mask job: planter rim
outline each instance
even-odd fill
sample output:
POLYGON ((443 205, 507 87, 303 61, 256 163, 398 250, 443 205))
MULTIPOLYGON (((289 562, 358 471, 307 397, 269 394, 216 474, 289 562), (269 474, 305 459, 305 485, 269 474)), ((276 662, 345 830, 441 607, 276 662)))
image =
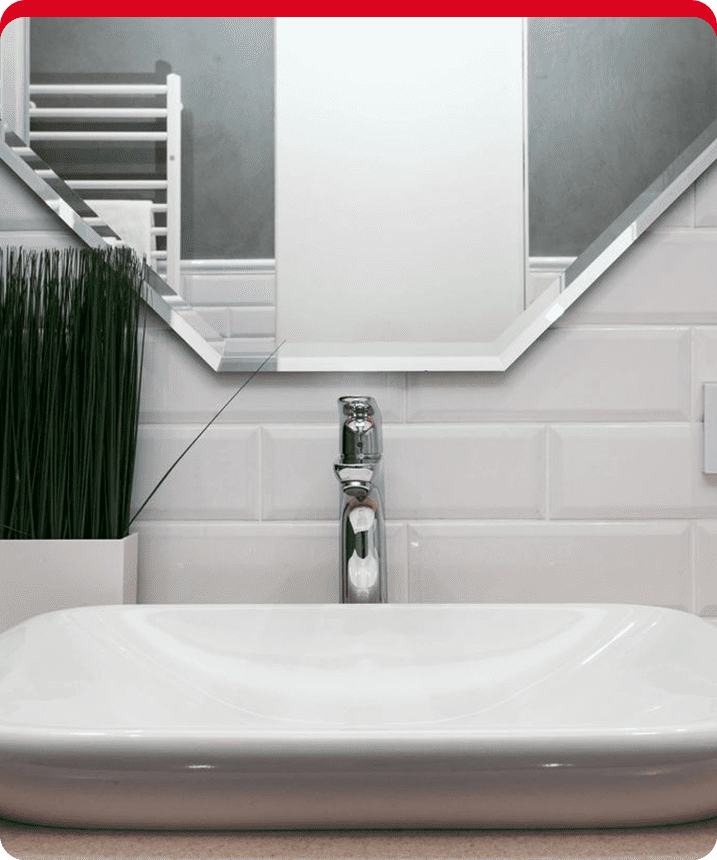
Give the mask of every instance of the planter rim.
POLYGON ((62 543, 64 544, 75 543, 79 544, 84 543, 117 543, 125 541, 137 540, 139 534, 135 532, 123 538, 110 538, 104 539, 100 538, 82 539, 24 538, 15 539, 11 538, 0 539, 0 543, 24 544, 39 543, 62 543))

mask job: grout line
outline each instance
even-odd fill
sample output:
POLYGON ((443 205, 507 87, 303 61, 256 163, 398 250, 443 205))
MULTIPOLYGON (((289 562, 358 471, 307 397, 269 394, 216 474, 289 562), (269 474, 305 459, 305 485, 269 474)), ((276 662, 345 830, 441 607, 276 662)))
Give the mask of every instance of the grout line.
POLYGON ((697 534, 696 521, 692 520, 689 524, 690 532, 690 552, 691 574, 692 606, 692 610, 693 614, 698 615, 697 573, 697 534))
POLYGON ((406 577, 406 602, 411 604, 411 595, 412 597, 411 581, 410 546, 410 521, 404 521, 404 527, 405 545, 406 553, 405 557, 406 561, 406 569, 405 573, 406 577))
POLYGON ((550 488, 550 470, 551 446, 550 442, 551 428, 551 424, 545 425, 545 461, 544 465, 545 473, 545 487, 544 510, 543 519, 547 521, 551 521, 550 488))
POLYGON ((695 358, 694 327, 689 325, 688 330, 688 335, 689 357, 687 375, 687 391, 688 407, 687 412, 691 420, 700 420, 700 415, 699 396, 697 399, 697 403, 696 407, 693 387, 695 358))
POLYGON ((259 424, 258 445, 258 449, 257 454, 258 458, 257 481, 258 505, 258 522, 264 522, 264 517, 263 503, 264 501, 263 494, 264 490, 263 461, 264 435, 264 426, 259 424))
POLYGON ((403 375, 403 423, 406 424, 408 423, 408 372, 404 370, 403 375))

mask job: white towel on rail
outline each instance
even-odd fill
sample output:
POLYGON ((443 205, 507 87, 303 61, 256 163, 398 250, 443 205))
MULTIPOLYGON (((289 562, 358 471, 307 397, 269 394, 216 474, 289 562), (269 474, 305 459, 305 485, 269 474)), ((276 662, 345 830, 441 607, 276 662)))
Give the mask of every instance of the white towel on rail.
POLYGON ((152 241, 151 230, 153 222, 152 213, 152 200, 98 200, 92 199, 87 202, 101 218, 120 236, 124 243, 135 249, 141 259, 144 255, 151 264, 152 241))

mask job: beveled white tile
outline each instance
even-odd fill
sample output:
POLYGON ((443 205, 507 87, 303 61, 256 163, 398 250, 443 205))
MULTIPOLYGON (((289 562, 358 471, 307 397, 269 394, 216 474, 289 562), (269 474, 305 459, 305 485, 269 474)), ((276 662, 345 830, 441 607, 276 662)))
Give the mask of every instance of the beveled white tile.
POLYGON ((467 426, 455 425, 395 425, 384 431, 386 498, 388 518, 462 518, 485 517, 508 518, 539 518, 543 516, 545 487, 545 427, 525 424, 520 426, 500 425, 467 426))
POLYGON ((334 427, 337 440, 339 423, 338 397, 355 394, 375 397, 381 411, 383 424, 403 421, 405 412, 405 373, 312 373, 263 373, 258 375, 229 409, 236 410, 234 414, 248 421, 305 423, 328 422, 334 427), (241 395, 251 394, 240 404, 241 395))
POLYGON ((717 226, 717 164, 712 164, 697 180, 695 184, 695 223, 697 227, 712 227, 717 226))
POLYGON ((266 338, 269 351, 273 348, 273 343, 269 343, 275 336, 275 310, 273 306, 226 307, 222 306, 197 306, 196 311, 222 338, 266 338))
POLYGON ((695 569, 696 611, 701 615, 717 617, 717 519, 698 522, 694 523, 695 537, 695 569))
POLYGON ((702 475, 702 429, 701 424, 565 425, 550 428, 549 454, 550 518, 599 519, 705 517, 717 515, 717 478, 702 475))
POLYGON ((528 306, 547 290, 551 290, 553 297, 557 298, 563 286, 563 281, 562 272, 534 271, 529 271, 526 281, 526 306, 528 306))
MULTIPOLYGON (((140 421, 144 423, 207 423, 250 374, 216 373, 187 346, 173 331, 154 329, 147 331, 145 347, 140 415, 140 421)), ((238 404, 249 389, 245 389, 233 404, 238 404)), ((225 419, 226 411, 221 417, 225 419)))
POLYGON ((275 300, 275 276, 273 272, 261 272, 246 274, 231 272, 188 272, 183 274, 183 294, 189 302, 195 305, 231 305, 240 303, 245 304, 273 304, 275 300))
POLYGON ((242 336, 263 337, 275 337, 275 306, 250 306, 248 307, 231 307, 227 308, 229 331, 229 336, 236 337, 242 336))
POLYGON ((334 475, 333 464, 339 455, 339 438, 338 427, 305 425, 293 426, 262 426, 262 518, 269 520, 328 520, 337 516, 339 485, 334 475))
MULTIPOLYGON (((338 522, 277 524, 254 523, 141 522, 136 529, 139 533, 138 603, 334 603, 340 600, 338 522)), ((407 602, 406 524, 387 524, 388 593, 390 602, 407 602)))
POLYGON ((692 410, 692 420, 702 422, 704 413, 703 383, 717 381, 717 326, 712 327, 700 326, 692 329, 692 352, 693 356, 692 371, 692 388, 691 392, 692 410))
MULTIPOLYGON (((272 422, 313 423, 322 421, 335 423, 338 432, 338 397, 354 393, 374 396, 379 404, 384 422, 403 421, 405 405, 405 373, 288 373, 260 372, 217 419, 217 423, 249 423, 272 422)), ((207 423, 249 377, 247 373, 216 373, 170 330, 152 329, 147 335, 140 421, 147 423, 207 423)))
POLYGON ((580 327, 550 330, 506 371, 491 373, 407 373, 407 418, 408 422, 431 421, 583 420, 594 421, 637 420, 685 420, 689 418, 690 339, 687 327, 580 327))
POLYGON ((406 523, 386 521, 387 560, 388 596, 389 602, 400 603, 407 603, 409 599, 408 568, 408 527, 406 523))
POLYGON ((148 522, 139 525, 138 603, 270 603, 337 602, 339 596, 338 573, 338 541, 332 524, 320 523, 297 526, 293 524, 179 523, 148 522))
POLYGON ((276 351, 276 345, 273 337, 251 336, 236 336, 228 337, 225 342, 226 348, 230 352, 250 353, 258 356, 255 366, 263 364, 266 359, 276 351))
MULTIPOLYGON (((506 426, 414 425, 388 425, 383 428, 387 519, 473 517, 478 516, 539 518, 543 515, 545 470, 544 461, 545 429, 537 425, 506 426)), ((338 434, 335 428, 325 426, 263 427, 263 517, 267 519, 324 519, 335 516, 338 503, 338 485, 333 472, 333 463, 338 455, 338 434)))
POLYGON ((471 522, 428 523, 409 523, 409 598, 411 602, 454 602, 509 603, 586 602, 629 603, 668 606, 690 611, 692 607, 692 587, 689 522, 643 522, 639 523, 471 522))
POLYGON ((40 230, 4 231, 0 233, 0 247, 17 246, 36 249, 52 248, 61 249, 85 247, 81 240, 67 228, 63 229, 60 221, 60 228, 55 230, 40 230))
POLYGON ((650 229, 654 230, 674 228, 691 228, 695 226, 695 185, 693 184, 654 222, 650 229))
POLYGON ((714 299, 717 288, 717 231, 710 229, 661 229, 647 232, 571 306, 555 324, 559 327, 580 324, 612 324, 616 323, 649 324, 704 324, 717 323, 717 304, 714 299))
POLYGON ((221 337, 225 338, 230 335, 229 314, 229 310, 224 307, 205 306, 207 307, 197 307, 197 314, 206 321, 221 337))
MULTIPOLYGON (((202 436, 177 465, 140 514, 142 519, 257 519, 259 515, 259 429, 254 427, 222 426, 214 425, 202 436)), ((139 429, 132 498, 133 514, 149 495, 174 461, 199 433, 203 427, 195 425, 140 425, 139 429)))

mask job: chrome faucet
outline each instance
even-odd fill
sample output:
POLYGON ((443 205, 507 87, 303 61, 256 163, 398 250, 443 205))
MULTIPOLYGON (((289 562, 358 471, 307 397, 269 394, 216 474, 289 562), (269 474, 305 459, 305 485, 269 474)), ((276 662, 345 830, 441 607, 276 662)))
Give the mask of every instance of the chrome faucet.
POLYGON ((384 491, 382 455, 381 415, 376 401, 372 397, 358 396, 339 397, 340 437, 340 455, 334 466, 336 476, 340 483, 340 578, 342 603, 387 603, 387 581, 385 547, 384 491))

